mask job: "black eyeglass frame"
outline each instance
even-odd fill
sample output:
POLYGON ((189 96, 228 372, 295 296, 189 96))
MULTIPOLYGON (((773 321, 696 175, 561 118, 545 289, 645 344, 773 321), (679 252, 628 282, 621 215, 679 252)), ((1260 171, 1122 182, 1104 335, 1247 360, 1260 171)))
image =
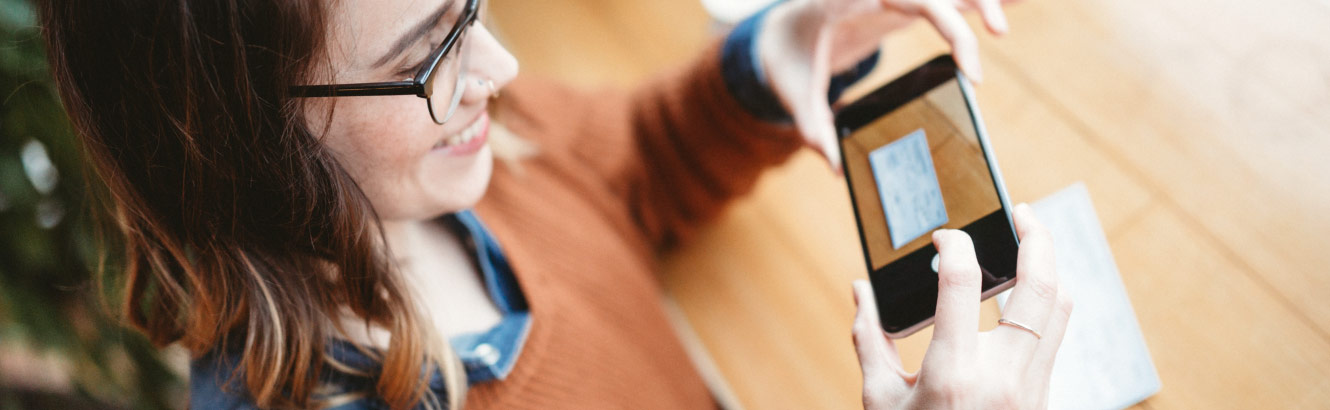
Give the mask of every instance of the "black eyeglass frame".
POLYGON ((458 42, 467 28, 477 20, 480 0, 467 0, 465 7, 455 26, 451 29, 441 44, 429 57, 429 63, 422 66, 411 80, 399 81, 344 84, 291 86, 289 90, 294 97, 324 97, 413 95, 429 100, 432 99, 434 73, 444 58, 458 42))

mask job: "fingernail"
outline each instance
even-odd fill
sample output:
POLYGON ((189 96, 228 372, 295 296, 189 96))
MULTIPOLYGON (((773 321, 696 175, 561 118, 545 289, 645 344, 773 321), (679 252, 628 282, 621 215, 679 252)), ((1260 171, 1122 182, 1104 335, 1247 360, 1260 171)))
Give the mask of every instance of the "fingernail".
POLYGON ((984 75, 980 59, 977 52, 967 58, 967 63, 972 81, 977 84, 982 83, 984 75))
POLYGON ((862 303, 861 299, 861 295, 867 292, 865 288, 869 286, 867 281, 861 279, 859 280, 854 280, 852 283, 852 292, 854 299, 856 307, 860 307, 862 303))
POLYGON ((868 281, 861 279, 857 279, 852 281, 852 288, 857 291, 859 290, 863 290, 863 287, 868 286, 868 281))

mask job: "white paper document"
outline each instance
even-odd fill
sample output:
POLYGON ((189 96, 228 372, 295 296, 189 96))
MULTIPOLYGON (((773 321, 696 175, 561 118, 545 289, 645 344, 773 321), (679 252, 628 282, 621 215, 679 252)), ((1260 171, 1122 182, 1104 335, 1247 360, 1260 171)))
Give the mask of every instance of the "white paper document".
MULTIPOLYGON (((1055 245, 1056 263, 1062 288, 1074 298, 1075 307, 1055 363, 1050 384, 1049 409, 1121 409, 1142 401, 1160 390, 1161 385, 1107 241, 1084 184, 1077 183, 1032 205, 1036 214, 1052 233, 1055 245)), ((999 304, 1005 306, 1007 293, 998 296, 999 304)))
POLYGON ((906 136, 869 152, 869 159, 887 222, 893 248, 898 249, 915 239, 947 223, 948 217, 924 129, 918 129, 906 136))

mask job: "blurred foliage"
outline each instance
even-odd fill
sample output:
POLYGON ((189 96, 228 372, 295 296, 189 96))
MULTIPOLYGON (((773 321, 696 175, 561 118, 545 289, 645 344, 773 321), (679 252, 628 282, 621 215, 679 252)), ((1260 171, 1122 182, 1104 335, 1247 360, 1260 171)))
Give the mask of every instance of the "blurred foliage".
MULTIPOLYGON (((27 345, 38 353, 53 353, 67 361, 75 389, 70 394, 90 400, 137 408, 167 408, 182 389, 180 379, 167 368, 157 352, 142 336, 122 326, 104 310, 94 280, 98 242, 94 237, 93 221, 104 214, 102 207, 90 205, 84 179, 86 170, 46 65, 40 32, 36 26, 34 10, 28 0, 0 0, 0 345, 27 345)), ((0 388, 0 403, 13 403, 0 388)))

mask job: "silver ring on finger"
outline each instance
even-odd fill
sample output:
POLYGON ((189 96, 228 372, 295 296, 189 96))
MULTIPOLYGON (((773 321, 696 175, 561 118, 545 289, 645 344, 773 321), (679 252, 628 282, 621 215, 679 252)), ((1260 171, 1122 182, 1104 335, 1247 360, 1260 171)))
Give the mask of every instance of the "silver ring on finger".
POLYGON ((1031 327, 1025 325, 1005 318, 998 319, 998 325, 1004 325, 1022 330, 1027 332, 1033 335, 1037 340, 1042 338, 1040 332, 1036 330, 1031 327))

